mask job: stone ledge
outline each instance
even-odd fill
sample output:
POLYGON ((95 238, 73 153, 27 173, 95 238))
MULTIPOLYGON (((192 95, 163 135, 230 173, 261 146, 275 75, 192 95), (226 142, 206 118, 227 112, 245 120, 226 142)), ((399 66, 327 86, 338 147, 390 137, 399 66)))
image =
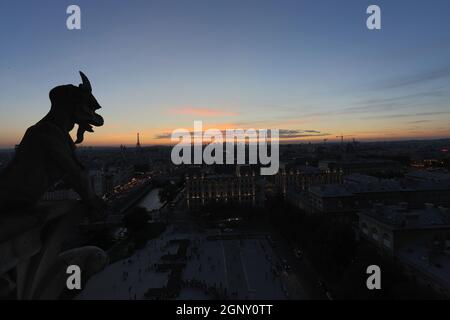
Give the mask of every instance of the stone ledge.
POLYGON ((79 201, 41 202, 35 209, 27 211, 19 211, 0 217, 0 278, 9 278, 8 273, 15 268, 17 276, 14 280, 18 299, 24 299, 57 298, 66 282, 55 281, 53 275, 58 274, 65 274, 65 269, 58 270, 63 267, 70 252, 77 254, 81 257, 72 257, 71 260, 86 264, 92 272, 96 272, 107 263, 107 257, 101 249, 93 247, 74 248, 70 251, 61 252, 63 243, 66 238, 77 231, 78 225, 82 222, 85 215, 85 206, 79 201), (94 261, 84 261, 88 255, 90 260, 96 257, 100 262, 91 266, 94 261))

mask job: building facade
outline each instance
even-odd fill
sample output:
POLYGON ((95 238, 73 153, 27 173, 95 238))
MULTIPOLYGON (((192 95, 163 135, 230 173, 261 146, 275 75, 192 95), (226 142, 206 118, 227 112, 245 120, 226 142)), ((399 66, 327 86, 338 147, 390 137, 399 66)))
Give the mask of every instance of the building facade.
POLYGON ((257 178, 254 172, 241 172, 238 171, 234 174, 213 174, 209 175, 203 173, 186 175, 186 204, 189 209, 194 210, 211 204, 230 203, 253 206, 257 205, 257 178))

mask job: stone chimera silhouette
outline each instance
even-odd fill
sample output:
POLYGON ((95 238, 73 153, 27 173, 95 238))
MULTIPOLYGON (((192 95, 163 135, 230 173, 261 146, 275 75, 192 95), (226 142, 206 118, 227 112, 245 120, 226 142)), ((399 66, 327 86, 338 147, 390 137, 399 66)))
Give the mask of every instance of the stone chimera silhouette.
POLYGON ((73 85, 65 85, 56 87, 51 90, 49 95, 51 102, 51 110, 43 119, 28 129, 16 151, 15 157, 4 171, 0 175, 0 211, 9 212, 32 207, 52 185, 59 181, 63 180, 78 193, 87 204, 95 208, 101 205, 100 199, 96 197, 89 182, 86 170, 77 158, 74 145, 82 142, 86 131, 93 132, 93 126, 102 126, 104 122, 103 118, 94 111, 102 108, 93 95, 91 84, 86 76, 81 72, 82 83, 78 87, 73 85), (74 143, 69 133, 74 127, 78 123, 77 139, 74 143))

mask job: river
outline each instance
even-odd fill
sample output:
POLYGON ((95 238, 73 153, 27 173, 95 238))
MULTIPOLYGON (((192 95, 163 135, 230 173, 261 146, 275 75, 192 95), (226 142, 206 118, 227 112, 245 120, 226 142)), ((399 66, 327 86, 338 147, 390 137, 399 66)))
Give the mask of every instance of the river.
POLYGON ((160 202, 159 193, 160 188, 154 188, 156 189, 152 189, 149 193, 145 195, 142 199, 137 205, 137 206, 146 208, 149 211, 160 209, 162 207, 163 203, 160 202))

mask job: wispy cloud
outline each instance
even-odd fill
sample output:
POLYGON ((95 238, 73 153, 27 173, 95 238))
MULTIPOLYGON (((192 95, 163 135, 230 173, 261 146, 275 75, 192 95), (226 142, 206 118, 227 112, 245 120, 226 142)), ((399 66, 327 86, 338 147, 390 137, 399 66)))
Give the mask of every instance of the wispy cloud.
MULTIPOLYGON (((290 129, 280 129, 279 131, 279 135, 280 139, 291 139, 311 137, 320 137, 332 135, 328 133, 325 133, 315 130, 290 129)), ((162 133, 156 134, 154 138, 158 140, 169 139, 171 138, 171 133, 169 132, 164 132, 162 133)), ((220 130, 221 133, 225 136, 226 132, 225 130, 220 130)), ((190 134, 192 135, 196 133, 191 131, 190 134)))
POLYGON ((433 122, 430 120, 415 120, 417 121, 412 121, 406 122, 409 124, 419 124, 433 122))
POLYGON ((450 66, 445 66, 438 69, 426 71, 420 73, 412 74, 400 77, 387 80, 379 84, 380 89, 387 89, 403 87, 422 83, 440 79, 445 78, 450 76, 450 66))
POLYGON ((432 99, 438 99, 450 97, 449 92, 442 90, 432 90, 415 93, 413 94, 401 95, 385 98, 369 99, 358 102, 352 105, 344 106, 337 110, 318 112, 303 115, 304 118, 314 118, 334 116, 345 115, 362 115, 368 113, 370 114, 402 109, 407 109, 427 102, 436 101, 432 99))
POLYGON ((154 139, 161 140, 166 139, 170 139, 171 137, 171 133, 162 133, 155 135, 154 139))
POLYGON ((439 111, 435 112, 427 112, 411 113, 391 114, 387 115, 371 116, 365 117, 362 119, 375 119, 396 118, 401 118, 420 117, 433 116, 446 115, 450 114, 450 111, 439 111))
POLYGON ((328 136, 331 134, 327 133, 323 133, 319 131, 315 130, 289 130, 281 129, 279 133, 281 139, 293 139, 298 138, 313 137, 317 137, 328 136))
POLYGON ((238 114, 237 112, 227 111, 210 108, 185 107, 181 107, 179 108, 175 108, 168 111, 171 114, 176 115, 204 117, 212 117, 233 116, 237 116, 238 114))

